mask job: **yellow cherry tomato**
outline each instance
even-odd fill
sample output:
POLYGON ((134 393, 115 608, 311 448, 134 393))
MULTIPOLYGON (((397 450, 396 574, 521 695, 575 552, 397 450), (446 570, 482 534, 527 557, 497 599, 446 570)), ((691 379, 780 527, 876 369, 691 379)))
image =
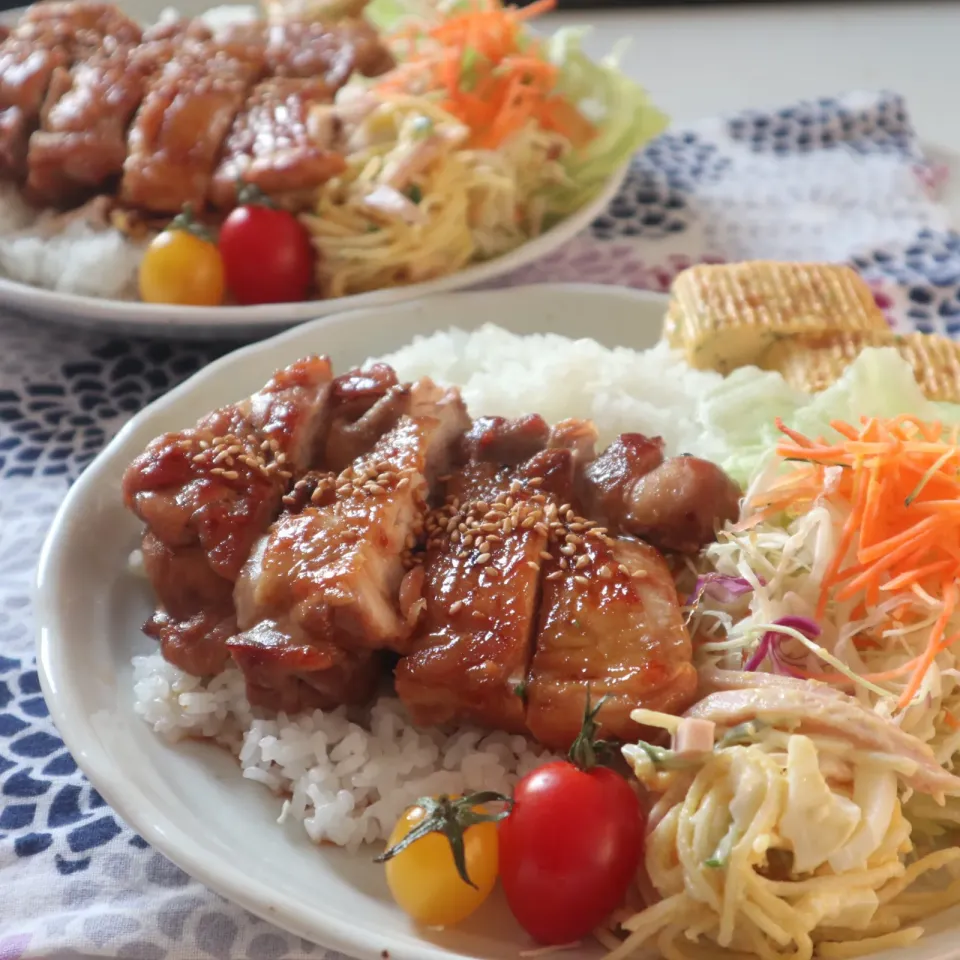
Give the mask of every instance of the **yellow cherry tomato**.
POLYGON ((144 302, 194 306, 217 306, 222 303, 225 289, 224 268, 220 252, 214 244, 186 229, 167 229, 152 240, 145 252, 140 265, 138 279, 140 297, 144 302))
MULTIPOLYGON (((431 832, 417 839, 386 862, 386 879, 391 892, 398 905, 417 923, 431 927, 449 927, 461 922, 480 907, 495 886, 498 870, 498 843, 497 828, 495 822, 483 822, 468 826, 463 830, 464 858, 467 875, 475 887, 465 882, 458 873, 449 839, 443 832, 431 832)), ((388 840, 388 849, 395 847, 424 819, 425 809, 417 805, 408 809, 399 819, 388 840)))

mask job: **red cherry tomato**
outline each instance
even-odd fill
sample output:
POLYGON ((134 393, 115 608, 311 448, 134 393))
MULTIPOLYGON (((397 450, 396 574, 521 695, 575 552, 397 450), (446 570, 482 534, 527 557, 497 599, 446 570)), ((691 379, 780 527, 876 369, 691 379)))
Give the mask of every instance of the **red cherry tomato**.
POLYGON ((515 789, 513 809, 500 826, 500 873, 507 901, 516 919, 533 938, 546 945, 569 944, 586 936, 621 904, 639 866, 643 848, 644 821, 638 798, 626 780, 613 770, 599 766, 584 770, 565 760, 543 766, 523 778, 515 789))
POLYGON ((245 305, 301 301, 307 298, 313 278, 315 254, 307 231, 292 213, 259 204, 246 204, 233 210, 222 225, 219 240, 219 247, 224 263, 227 285, 238 302, 245 305))

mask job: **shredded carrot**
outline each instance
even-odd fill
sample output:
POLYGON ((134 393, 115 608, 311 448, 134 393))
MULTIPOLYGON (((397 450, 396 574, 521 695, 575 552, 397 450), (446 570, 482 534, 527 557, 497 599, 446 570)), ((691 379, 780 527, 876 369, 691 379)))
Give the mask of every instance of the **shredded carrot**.
POLYGON ((470 147, 494 150, 533 120, 543 128, 563 135, 577 148, 596 136, 596 128, 575 104, 555 91, 559 69, 544 56, 542 43, 524 31, 523 23, 555 7, 557 0, 536 0, 524 8, 506 7, 498 0, 475 0, 466 11, 455 13, 436 26, 421 31, 418 36, 407 28, 394 39, 404 42, 408 55, 404 63, 384 77, 377 88, 384 91, 403 90, 407 84, 441 92, 440 106, 470 129, 470 147))
MULTIPOLYGON (((750 503, 756 513, 739 524, 747 530, 757 517, 798 513, 815 500, 832 503, 846 518, 840 531, 837 547, 822 580, 817 606, 817 617, 822 619, 829 603, 850 601, 861 612, 876 606, 882 596, 909 591, 916 599, 899 605, 894 618, 905 624, 926 619, 940 608, 921 655, 893 669, 863 676, 872 681, 908 678, 897 704, 903 710, 916 696, 936 656, 960 638, 960 632, 943 639, 960 602, 960 450, 957 429, 905 415, 889 419, 864 417, 858 426, 838 421, 830 424, 841 439, 837 442, 807 437, 776 421, 784 438, 777 448, 778 455, 795 467, 777 480, 750 503)), ((808 678, 849 685, 849 677, 811 673, 808 678)))

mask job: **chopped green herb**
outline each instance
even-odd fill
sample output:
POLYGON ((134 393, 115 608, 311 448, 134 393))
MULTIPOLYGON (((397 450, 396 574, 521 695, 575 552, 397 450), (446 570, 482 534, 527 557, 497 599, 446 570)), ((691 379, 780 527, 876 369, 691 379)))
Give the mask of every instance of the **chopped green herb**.
POLYGON ((514 688, 514 693, 523 700, 525 698, 526 686, 526 682, 519 682, 514 688))
POLYGON ((704 866, 713 869, 721 869, 724 865, 724 861, 719 858, 715 856, 704 861, 704 866))
POLYGON ((382 229, 379 225, 372 223, 368 223, 366 227, 366 233, 374 233, 378 232, 382 229))
POLYGON ((718 742, 717 747, 723 747, 747 744, 755 742, 757 738, 757 734, 770 725, 760 720, 754 719, 740 724, 730 729, 718 742))
POLYGON ((636 746, 643 750, 655 768, 659 770, 671 770, 685 769, 700 765, 701 759, 682 757, 672 750, 654 745, 640 740, 636 746))
POLYGON ((410 186, 407 192, 408 197, 414 204, 418 204, 422 201, 423 197, 422 189, 418 185, 414 184, 410 186))
POLYGON ((462 90, 470 91, 475 87, 477 79, 476 72, 476 68, 481 56, 478 50, 472 46, 468 45, 464 47, 461 62, 460 83, 462 90))

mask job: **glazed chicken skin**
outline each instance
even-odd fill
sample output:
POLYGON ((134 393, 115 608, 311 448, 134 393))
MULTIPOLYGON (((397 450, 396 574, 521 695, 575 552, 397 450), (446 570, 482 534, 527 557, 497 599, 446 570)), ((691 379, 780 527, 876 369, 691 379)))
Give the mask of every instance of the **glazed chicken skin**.
MULTIPOLYGON (((429 725, 458 719, 532 736, 552 748, 567 749, 579 731, 589 688, 596 699, 608 696, 599 716, 604 735, 627 740, 639 730, 628 714, 640 704, 659 709, 683 709, 695 696, 696 674, 673 579, 661 555, 645 542, 610 538, 597 524, 578 515, 571 504, 582 446, 575 449, 552 447, 535 454, 518 468, 496 467, 487 462, 470 462, 450 480, 448 504, 428 521, 429 541, 425 562, 424 611, 413 651, 398 664, 395 675, 396 690, 418 724, 429 725)), ((521 449, 515 439, 524 433, 522 422, 485 422, 481 428, 486 442, 471 449, 485 455, 497 450, 502 457, 521 449)), ((547 431, 537 431, 545 443, 547 431)))
POLYGON ((148 90, 130 130, 120 189, 120 201, 139 209, 159 214, 176 214, 187 204, 202 210, 210 189, 221 145, 263 68, 262 50, 243 48, 239 50, 211 41, 182 54, 166 65, 148 90))
MULTIPOLYGON (((143 548, 145 566, 162 608, 147 630, 161 641, 165 658, 188 672, 203 675, 222 669, 230 655, 223 644, 198 643, 202 633, 194 621, 185 632, 178 626, 202 614, 204 624, 211 629, 233 618, 232 588, 255 543, 279 511, 281 500, 294 472, 307 468, 325 423, 332 378, 328 360, 312 356, 279 372, 263 389, 245 401, 216 410, 191 429, 158 437, 129 467, 123 479, 124 502, 146 525, 143 548)), ((217 631, 224 641, 234 629, 226 626, 217 631)))
MULTIPOLYGON (((430 489, 437 475, 448 468, 453 448, 469 423, 460 395, 423 380, 408 390, 407 413, 364 454, 343 472, 318 483, 303 511, 282 516, 256 547, 238 582, 235 593, 240 633, 228 642, 235 661, 245 672, 271 658, 277 665, 273 686, 283 678, 285 662, 293 679, 319 691, 320 676, 303 677, 295 666, 296 657, 307 648, 328 654, 338 666, 336 650, 350 655, 356 664, 368 664, 371 651, 382 649, 404 651, 421 608, 418 584, 423 572, 406 561, 422 530, 430 489)), ((322 664, 307 671, 321 674, 327 667, 322 664)), ((278 695, 286 702, 292 695, 281 691, 278 695)), ((261 698, 269 696, 265 688, 257 692, 261 698)), ((307 691, 298 684, 301 700, 307 691)))
POLYGON ((154 65, 145 58, 135 56, 130 48, 122 48, 90 58, 69 70, 61 67, 54 71, 42 111, 40 128, 29 137, 26 192, 32 202, 43 205, 64 206, 77 202, 112 183, 121 173, 127 153, 126 130, 142 99, 154 65))
POLYGON ((466 721, 534 737, 553 749, 567 749, 579 731, 588 697, 605 698, 598 719, 604 737, 631 741, 641 732, 629 714, 640 706, 679 714, 693 701, 698 682, 671 570, 661 552, 696 552, 737 509, 740 490, 717 467, 693 457, 664 458, 662 441, 626 433, 597 456, 597 431, 590 421, 568 420, 551 426, 538 416, 470 420, 459 392, 424 380, 404 385, 387 365, 377 364, 333 378, 328 360, 312 357, 286 368, 249 399, 216 411, 189 430, 158 437, 129 468, 123 482, 126 504, 146 525, 141 548, 159 608, 146 627, 168 660, 190 673, 208 677, 232 662, 242 670, 253 706, 289 712, 369 702, 393 659, 395 690, 418 725, 466 721))
POLYGON ((56 74, 89 57, 109 57, 114 50, 128 48, 141 40, 141 29, 117 8, 110 5, 49 2, 31 6, 0 46, 0 176, 23 177, 26 172, 28 139, 40 120, 48 89, 56 74))
POLYGON ((256 85, 234 121, 224 144, 221 159, 214 173, 209 193, 211 203, 218 208, 232 208, 238 201, 237 182, 249 184, 268 194, 305 192, 342 172, 346 165, 343 155, 316 147, 307 131, 308 116, 312 106, 331 101, 333 92, 325 79, 271 78, 256 85))
POLYGON ((517 470, 474 461, 451 478, 447 503, 427 521, 428 545, 423 567, 425 609, 411 653, 399 663, 395 672, 396 691, 417 723, 428 726, 460 718, 515 733, 525 732, 523 701, 517 692, 524 682, 532 648, 538 593, 541 556, 547 545, 546 527, 538 521, 546 497, 537 489, 542 481, 534 462, 517 470))
POLYGON ((623 434, 584 470, 580 490, 586 508, 592 517, 601 519, 617 532, 641 538, 662 550, 692 553, 713 540, 718 529, 738 517, 741 490, 717 465, 701 459, 687 455, 664 459, 663 440, 638 434, 623 434))
POLYGON ((606 697, 598 715, 601 737, 632 741, 642 732, 629 714, 639 706, 671 713, 680 712, 695 699, 697 683, 690 639, 683 621, 674 580, 661 554, 646 542, 600 536, 584 536, 569 557, 558 555, 545 562, 537 640, 526 686, 526 720, 530 733, 540 742, 557 749, 567 750, 581 729, 588 687, 593 704, 606 697))
POLYGON ((143 30, 113 5, 70 1, 33 4, 13 28, 0 37, 0 177, 20 182, 30 203, 61 208, 79 207, 95 196, 115 195, 120 205, 154 218, 168 218, 189 203, 196 213, 236 206, 239 177, 289 204, 309 204, 314 190, 344 169, 342 154, 319 147, 307 132, 309 111, 317 104, 329 103, 355 71, 373 77, 393 67, 393 59, 374 29, 360 18, 333 24, 307 22, 238 24, 212 31, 198 20, 165 21, 143 30))

